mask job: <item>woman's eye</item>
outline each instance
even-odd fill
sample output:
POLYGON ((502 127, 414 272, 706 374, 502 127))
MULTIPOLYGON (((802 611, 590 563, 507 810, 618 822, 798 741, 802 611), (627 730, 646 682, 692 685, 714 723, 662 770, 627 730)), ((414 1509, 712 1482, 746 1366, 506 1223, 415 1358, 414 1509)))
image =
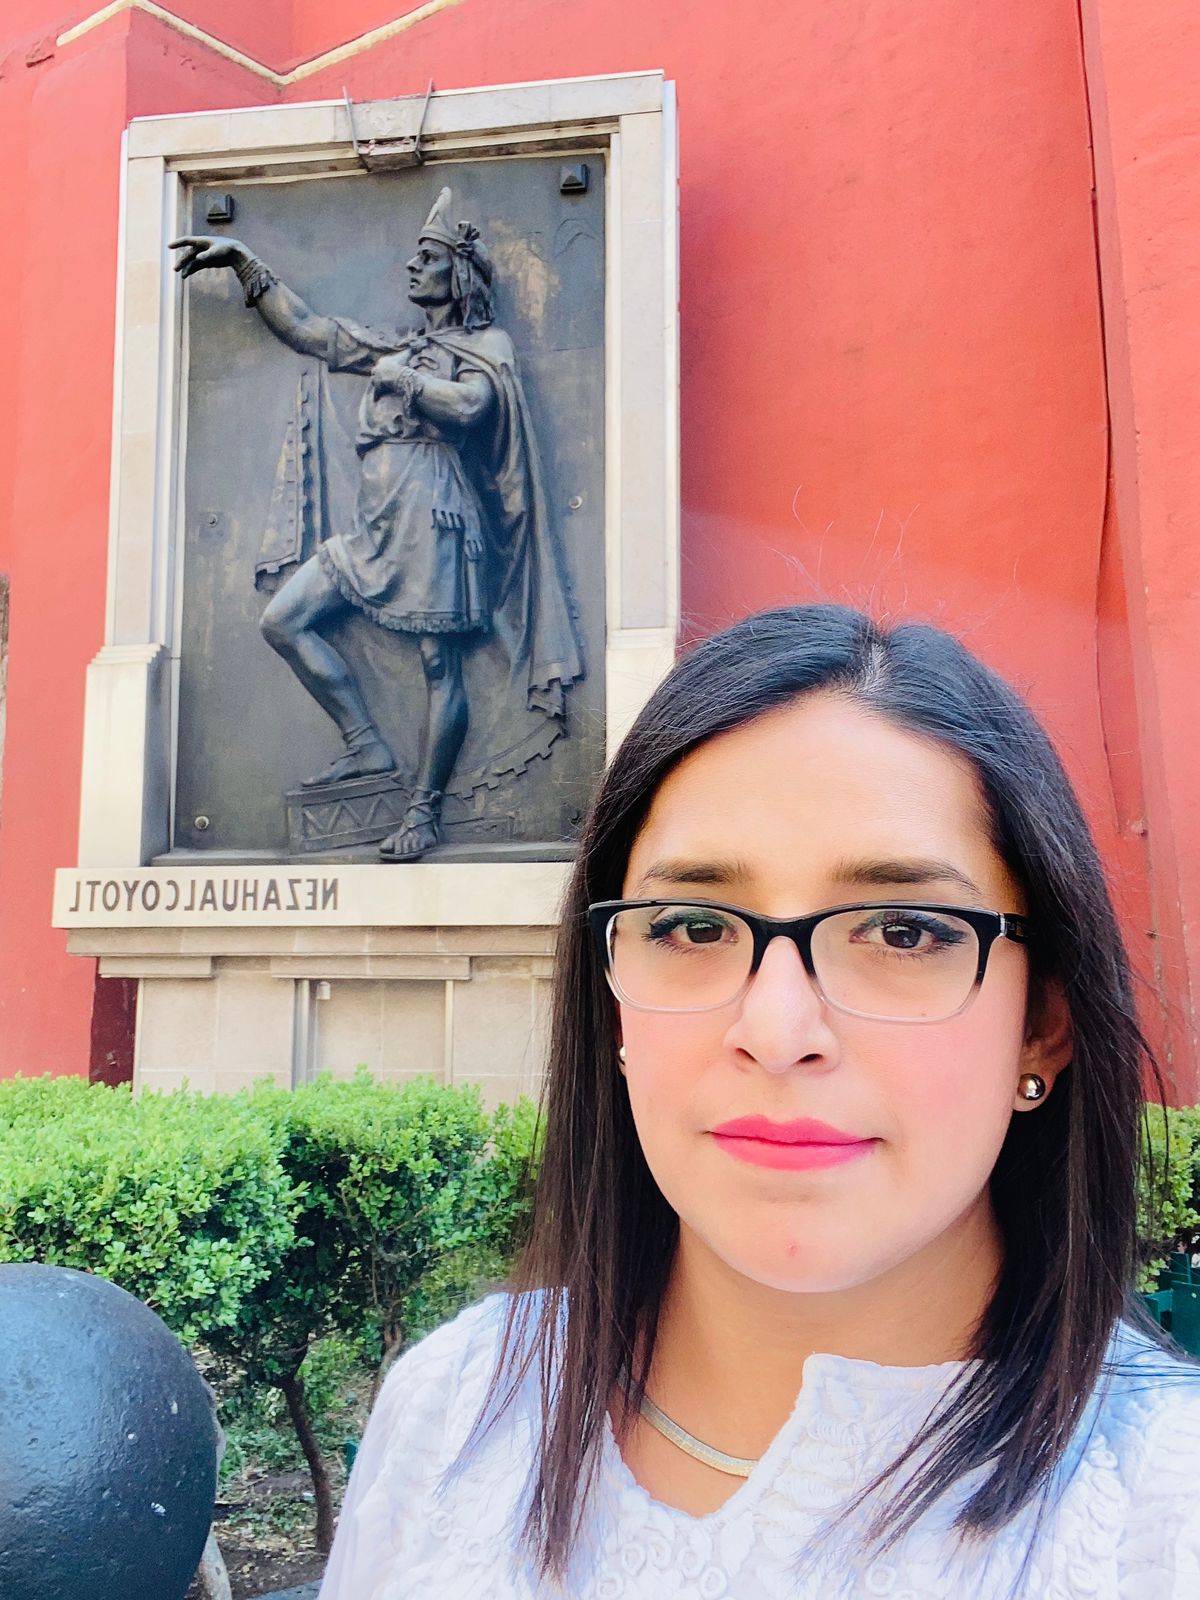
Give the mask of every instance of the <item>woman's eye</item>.
POLYGON ((872 918, 858 926, 851 935, 852 941, 878 946, 900 953, 930 953, 961 942, 963 934, 949 924, 932 917, 899 916, 893 913, 872 918))
POLYGON ((892 922, 881 925, 879 932, 883 942, 894 948, 905 949, 913 949, 919 945, 923 935, 929 931, 909 922, 892 922))
POLYGON ((651 940, 685 947, 717 944, 732 931, 729 925, 719 919, 695 917, 667 916, 658 919, 649 926, 648 935, 651 940))

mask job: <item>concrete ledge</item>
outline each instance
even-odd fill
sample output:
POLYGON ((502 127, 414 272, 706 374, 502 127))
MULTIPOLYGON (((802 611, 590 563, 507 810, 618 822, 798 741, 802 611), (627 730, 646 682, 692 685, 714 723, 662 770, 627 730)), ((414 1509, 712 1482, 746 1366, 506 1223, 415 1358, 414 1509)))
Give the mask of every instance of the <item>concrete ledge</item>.
MULTIPOLYGON (((623 116, 662 112, 665 82, 660 71, 492 86, 435 93, 430 102, 422 134, 422 144, 434 155, 439 140, 586 125, 611 128, 623 116)), ((253 156, 280 150, 326 149, 343 145, 348 159, 354 160, 349 119, 343 103, 333 100, 133 119, 128 129, 128 153, 131 158, 253 156)), ((355 104, 354 113, 358 137, 393 138, 411 134, 416 128, 425 97, 418 95, 355 104)))
POLYGON ((69 953, 85 957, 120 958, 156 963, 173 956, 210 958, 226 962, 256 961, 260 964, 288 957, 327 968, 330 960, 394 958, 447 958, 480 956, 528 959, 538 977, 550 975, 557 930, 552 927, 383 928, 365 927, 303 928, 248 927, 176 928, 102 927, 69 929, 66 939, 69 953))
POLYGON ((205 980, 212 978, 214 964, 211 957, 193 956, 168 956, 158 957, 142 955, 101 957, 99 965, 100 976, 108 978, 160 978, 205 980))
POLYGON ((359 957, 337 956, 320 958, 312 956, 272 958, 269 969, 273 977, 316 980, 351 979, 407 980, 418 981, 444 980, 465 981, 471 978, 471 962, 469 957, 378 956, 367 954, 359 957))

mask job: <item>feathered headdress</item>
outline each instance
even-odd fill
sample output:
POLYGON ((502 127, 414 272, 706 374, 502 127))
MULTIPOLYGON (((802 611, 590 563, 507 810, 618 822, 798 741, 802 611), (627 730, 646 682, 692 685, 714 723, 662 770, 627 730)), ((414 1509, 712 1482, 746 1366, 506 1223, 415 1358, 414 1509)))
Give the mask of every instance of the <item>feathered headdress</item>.
POLYGON ((452 293, 460 311, 463 327, 470 329, 486 327, 495 319, 492 292, 493 264, 476 226, 468 221, 450 222, 452 191, 444 186, 433 205, 418 238, 441 242, 451 250, 453 264, 452 293))

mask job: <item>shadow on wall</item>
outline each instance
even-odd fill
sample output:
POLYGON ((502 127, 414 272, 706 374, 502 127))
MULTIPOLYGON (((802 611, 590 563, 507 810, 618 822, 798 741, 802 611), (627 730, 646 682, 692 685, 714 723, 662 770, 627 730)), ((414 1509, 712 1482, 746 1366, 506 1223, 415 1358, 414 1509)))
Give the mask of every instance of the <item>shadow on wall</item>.
POLYGON ((137 979, 101 977, 97 961, 94 983, 89 1052, 89 1081, 111 1086, 132 1083, 134 1072, 134 1048, 137 1013, 138 983, 137 979))

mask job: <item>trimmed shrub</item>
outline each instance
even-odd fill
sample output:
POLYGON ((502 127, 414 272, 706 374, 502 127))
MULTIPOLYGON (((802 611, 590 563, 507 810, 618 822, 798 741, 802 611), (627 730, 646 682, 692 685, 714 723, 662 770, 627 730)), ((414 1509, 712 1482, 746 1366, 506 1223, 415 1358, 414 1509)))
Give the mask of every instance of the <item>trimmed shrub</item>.
POLYGON ((236 1328, 248 1296, 272 1277, 295 1243, 296 1191, 282 1164, 271 1131, 244 1101, 213 1098, 198 1116, 196 1097, 184 1093, 135 1099, 125 1090, 49 1078, 0 1082, 0 1262, 43 1262, 89 1271, 114 1281, 147 1303, 187 1345, 207 1341, 219 1330, 236 1328))
POLYGON ((262 1085, 245 1096, 256 1117, 269 1125, 283 1166, 299 1197, 294 1247, 279 1265, 277 1281, 261 1283, 255 1294, 259 1317, 243 1312, 243 1329, 254 1341, 244 1360, 268 1378, 290 1367, 315 1332, 337 1328, 360 1334, 365 1317, 376 1331, 380 1361, 406 1340, 406 1302, 423 1276, 451 1251, 486 1248, 505 1255, 511 1252, 528 1216, 534 1113, 529 1103, 486 1116, 475 1087, 447 1088, 423 1078, 399 1087, 378 1084, 362 1073, 350 1083, 323 1079, 297 1092, 262 1085))
POLYGON ((232 1096, 131 1094, 69 1078, 0 1082, 0 1261, 38 1261, 90 1271, 115 1281, 154 1308, 178 1336, 240 1389, 270 1387, 281 1393, 313 1478, 319 1547, 329 1547, 334 1504, 308 1389, 314 1369, 305 1362, 315 1343, 336 1333, 373 1349, 377 1384, 400 1349, 502 1277, 528 1217, 536 1118, 528 1102, 487 1116, 475 1088, 446 1088, 425 1077, 399 1087, 375 1083, 364 1072, 350 1083, 324 1078, 295 1092, 264 1084, 232 1096))
MULTIPOLYGON (((488 1247, 495 1253, 511 1245, 527 1204, 527 1166, 532 1134, 532 1108, 486 1116, 475 1088, 448 1088, 422 1077, 399 1087, 375 1083, 362 1072, 350 1083, 323 1078, 297 1092, 263 1084, 239 1097, 270 1134, 298 1198, 294 1243, 269 1275, 244 1297, 236 1323, 214 1331, 207 1342, 215 1354, 282 1392, 314 1480, 318 1547, 327 1548, 333 1532, 333 1500, 302 1369, 312 1342, 338 1329, 359 1338, 369 1328, 376 1348, 377 1382, 409 1338, 408 1304, 421 1282, 449 1252, 488 1247)), ((459 1306, 467 1301, 474 1286, 463 1282, 459 1306)))

